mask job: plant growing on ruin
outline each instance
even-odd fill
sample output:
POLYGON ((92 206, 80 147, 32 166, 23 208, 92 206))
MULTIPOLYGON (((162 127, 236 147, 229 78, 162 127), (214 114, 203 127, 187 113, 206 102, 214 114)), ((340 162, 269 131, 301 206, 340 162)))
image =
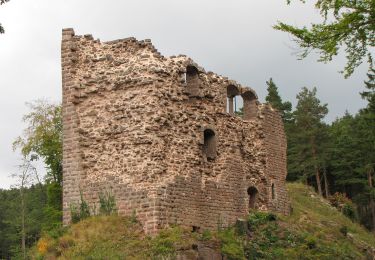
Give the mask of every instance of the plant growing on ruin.
POLYGON ((70 204, 71 219, 72 223, 76 223, 80 221, 89 217, 90 217, 90 208, 87 202, 84 200, 82 192, 80 192, 80 199, 79 203, 74 203, 70 204))
POLYGON ((100 205, 99 212, 101 215, 108 215, 117 214, 117 210, 116 203, 114 195, 110 192, 108 191, 103 192, 99 193, 99 201, 100 205))

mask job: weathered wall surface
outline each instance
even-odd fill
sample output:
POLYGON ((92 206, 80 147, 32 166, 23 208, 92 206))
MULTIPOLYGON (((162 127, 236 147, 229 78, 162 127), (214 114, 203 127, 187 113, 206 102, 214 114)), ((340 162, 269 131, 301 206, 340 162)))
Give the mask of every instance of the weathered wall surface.
POLYGON ((259 104, 254 91, 211 72, 206 72, 184 55, 166 58, 160 55, 149 40, 137 41, 132 38, 103 43, 89 36, 75 36, 72 29, 63 30, 62 52, 63 87, 64 161, 64 224, 70 223, 69 205, 79 202, 81 192, 85 200, 92 205, 97 204, 99 192, 110 191, 115 195, 120 214, 131 214, 134 210, 143 224, 146 232, 152 233, 167 225, 176 223, 197 228, 205 229, 233 223, 237 218, 245 216, 250 207, 288 213, 289 207, 285 191, 286 161, 285 153, 286 143, 281 117, 273 109, 259 104), (236 95, 242 95, 244 103, 244 117, 234 116, 230 101, 227 109, 227 99, 231 100, 236 95), (258 192, 249 194, 250 186, 258 192))

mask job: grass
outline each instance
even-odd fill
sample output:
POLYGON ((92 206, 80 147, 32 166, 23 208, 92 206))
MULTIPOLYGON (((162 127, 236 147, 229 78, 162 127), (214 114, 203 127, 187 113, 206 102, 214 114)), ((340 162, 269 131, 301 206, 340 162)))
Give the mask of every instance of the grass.
POLYGON ((309 187, 300 183, 289 183, 287 187, 290 198, 292 202, 293 213, 289 216, 280 218, 288 225, 292 228, 300 231, 304 231, 326 239, 326 242, 330 242, 339 241, 343 243, 347 242, 349 239, 340 232, 341 227, 346 227, 349 234, 355 241, 375 247, 375 236, 357 223, 355 223, 331 206, 329 205, 328 201, 320 197, 309 187))
POLYGON ((96 216, 85 219, 76 224, 72 225, 63 235, 55 239, 46 234, 41 238, 32 252, 33 258, 40 259, 121 259, 173 259, 178 248, 192 248, 192 243, 196 240, 191 233, 179 227, 173 227, 162 231, 155 237, 151 237, 144 234, 141 225, 130 217, 121 217, 113 215, 111 216, 96 216))
POLYGON ((199 244, 212 244, 217 245, 216 250, 227 256, 227 260, 258 259, 366 259, 366 248, 375 246, 375 237, 361 226, 353 222, 334 208, 325 200, 319 197, 311 188, 299 183, 291 183, 287 185, 293 208, 292 214, 288 216, 283 216, 262 212, 251 212, 245 222, 230 228, 218 231, 203 231, 201 235, 179 227, 172 227, 161 231, 157 236, 151 237, 144 234, 140 225, 133 217, 105 216, 91 217, 71 226, 58 237, 54 238, 45 234, 39 241, 32 253, 34 259, 175 259, 179 251, 188 250, 199 244))

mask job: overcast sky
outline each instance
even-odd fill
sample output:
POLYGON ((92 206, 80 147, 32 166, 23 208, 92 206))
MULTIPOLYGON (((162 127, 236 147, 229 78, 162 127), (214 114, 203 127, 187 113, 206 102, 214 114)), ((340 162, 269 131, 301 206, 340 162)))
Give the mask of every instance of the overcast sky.
MULTIPOLYGON (((26 102, 42 98, 57 102, 61 101, 60 45, 62 28, 74 27, 76 34, 90 34, 104 41, 133 36, 139 39, 150 38, 155 46, 164 55, 186 54, 206 69, 228 77, 255 89, 262 102, 266 95, 266 81, 272 76, 283 99, 291 101, 295 106, 295 97, 302 86, 317 87, 318 95, 322 102, 329 104, 328 123, 347 111, 354 113, 365 104, 360 98, 359 93, 363 88, 366 66, 362 66, 350 79, 345 79, 339 72, 346 62, 343 57, 336 58, 333 62, 326 64, 316 62, 317 56, 312 56, 300 62, 294 53, 298 50, 287 34, 273 30, 272 26, 279 20, 288 22, 295 25, 307 25, 321 20, 318 11, 313 9, 311 4, 304 5, 296 2, 290 6, 286 5, 285 0, 192 0, 188 1, 170 0, 109 0, 105 1, 93 0, 12 0, 0 8, 0 21, 6 29, 6 34, 0 36, 0 188, 8 188, 14 181, 8 176, 15 172, 21 156, 18 152, 13 152, 11 147, 14 139, 21 134, 24 127, 22 117, 27 111, 26 102)), ((43 173, 43 166, 39 165, 39 170, 43 173)))

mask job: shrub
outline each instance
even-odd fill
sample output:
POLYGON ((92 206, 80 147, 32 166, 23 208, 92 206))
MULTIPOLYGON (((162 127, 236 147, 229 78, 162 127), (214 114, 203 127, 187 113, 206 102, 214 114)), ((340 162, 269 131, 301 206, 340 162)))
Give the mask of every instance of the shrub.
POLYGON ((71 215, 71 219, 72 223, 76 223, 86 218, 90 217, 90 211, 89 206, 85 200, 83 198, 82 191, 80 195, 81 197, 81 199, 78 205, 76 204, 71 204, 70 207, 71 215))
POLYGON ((265 224, 268 222, 277 220, 277 216, 276 215, 272 213, 262 212, 252 212, 254 213, 250 213, 248 217, 248 224, 250 229, 252 229, 257 226, 265 224))
POLYGON ((342 212, 345 216, 349 218, 353 221, 357 220, 356 219, 356 211, 353 204, 347 204, 346 202, 342 208, 342 212))
POLYGON ((356 209, 353 202, 348 198, 347 198, 345 194, 336 192, 336 193, 329 197, 330 204, 336 208, 340 211, 347 217, 354 221, 357 219, 357 214, 356 209))
POLYGON ((117 210, 116 206, 115 197, 110 192, 106 191, 105 193, 100 193, 99 196, 99 200, 100 206, 99 211, 101 215, 108 215, 117 214, 117 210))

